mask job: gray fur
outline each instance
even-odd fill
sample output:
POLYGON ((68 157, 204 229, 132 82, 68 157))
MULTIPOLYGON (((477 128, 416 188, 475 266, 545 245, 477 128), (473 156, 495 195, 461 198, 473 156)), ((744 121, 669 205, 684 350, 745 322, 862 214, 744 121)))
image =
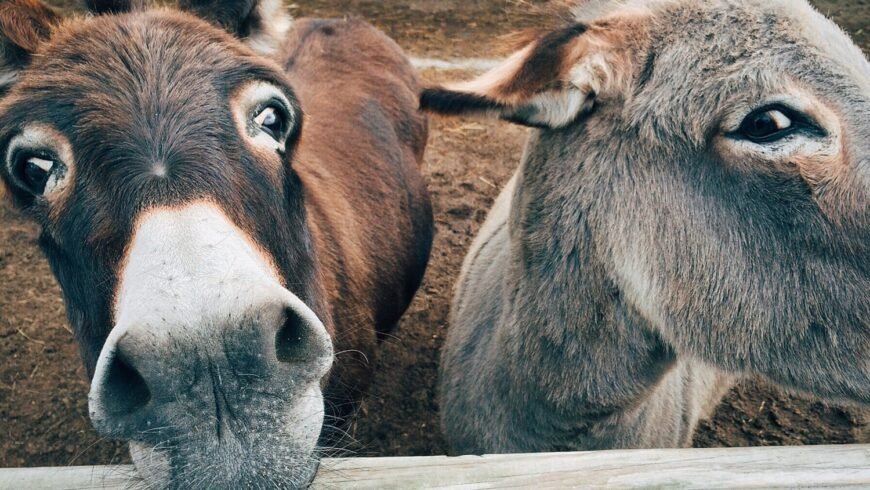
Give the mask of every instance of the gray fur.
MULTIPOLYGON (((593 112, 566 128, 532 130, 520 168, 498 199, 464 263, 453 305, 451 326, 442 359, 440 389, 443 428, 454 453, 487 453, 689 446, 698 421, 711 412, 735 378, 753 372, 787 388, 831 400, 870 405, 870 63, 836 26, 801 1, 719 0, 701 1, 630 1, 650 10, 650 36, 633 70, 637 83, 644 60, 654 60, 654 68, 645 84, 601 102, 593 112), (796 85, 840 117, 844 153, 819 181, 805 175, 791 159, 736 158, 718 128, 722 121, 747 114, 761 102, 779 94, 794 95, 796 85)), ((591 2, 595 15, 618 13, 622 6, 615 2, 591 2)), ((585 23, 594 20, 583 7, 576 14, 585 23)))

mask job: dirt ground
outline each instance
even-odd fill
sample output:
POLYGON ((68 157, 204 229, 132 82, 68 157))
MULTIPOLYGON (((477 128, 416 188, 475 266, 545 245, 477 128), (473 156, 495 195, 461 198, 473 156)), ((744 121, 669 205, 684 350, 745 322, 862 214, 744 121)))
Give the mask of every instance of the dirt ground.
MULTIPOLYGON (((357 443, 354 449, 360 455, 431 455, 444 453, 445 447, 438 430, 435 386, 439 350, 446 332, 449 297, 463 256, 498 191, 517 165, 525 131, 505 124, 454 120, 434 120, 425 169, 435 206, 437 228, 436 243, 427 277, 412 307, 395 333, 383 345, 375 382, 351 431, 357 443)), ((58 288, 35 244, 37 231, 4 203, 0 203, 0 433, 0 467, 123 463, 128 460, 125 446, 101 439, 94 433, 87 418, 87 383, 67 321, 58 288)), ((297 16, 342 16, 349 13, 369 19, 399 41, 411 53, 418 56, 460 56, 489 57, 504 53, 498 46, 499 36, 514 30, 543 25, 556 21, 546 1, 494 0, 299 0, 293 8, 297 16)), ((711 421, 702 426, 694 442, 698 447, 870 442, 867 412, 811 401, 781 392, 759 381, 749 380, 734 388, 711 421)), ((815 3, 852 33, 865 50, 870 52, 870 0, 819 0, 815 3)), ((58 0, 55 4, 68 4, 73 0, 58 0)), ((446 75, 427 73, 429 79, 446 75)))

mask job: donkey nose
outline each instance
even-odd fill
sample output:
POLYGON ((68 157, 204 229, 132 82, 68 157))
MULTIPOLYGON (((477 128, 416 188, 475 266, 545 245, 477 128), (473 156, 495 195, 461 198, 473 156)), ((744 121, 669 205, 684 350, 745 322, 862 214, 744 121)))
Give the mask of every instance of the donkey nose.
POLYGON ((289 293, 254 307, 238 315, 221 315, 221 319, 207 318, 187 325, 169 324, 156 325, 137 323, 116 325, 103 348, 92 383, 89 401, 92 422, 98 431, 107 436, 146 441, 148 432, 160 429, 189 430, 199 421, 195 413, 203 414, 203 418, 214 417, 214 403, 245 405, 239 395, 255 384, 261 385, 261 391, 280 392, 293 377, 293 371, 320 371, 310 366, 322 366, 331 355, 331 343, 321 322, 306 305, 289 293))

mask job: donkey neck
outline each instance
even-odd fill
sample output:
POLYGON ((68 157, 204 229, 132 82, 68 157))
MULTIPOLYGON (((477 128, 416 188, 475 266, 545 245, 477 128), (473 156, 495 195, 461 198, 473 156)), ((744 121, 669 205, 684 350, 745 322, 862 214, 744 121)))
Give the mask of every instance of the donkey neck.
POLYGON ((578 414, 607 414, 636 410, 646 401, 655 398, 653 391, 673 386, 662 381, 676 365, 676 355, 646 319, 625 301, 621 291, 610 278, 607 265, 600 257, 607 244, 596 236, 594 219, 596 200, 587 167, 609 163, 588 161, 584 156, 595 154, 577 143, 576 127, 573 131, 532 132, 519 170, 509 218, 510 239, 510 262, 506 276, 506 291, 512 296, 507 303, 505 328, 499 340, 515 380, 529 388, 541 402, 558 405, 559 410, 551 413, 578 414))

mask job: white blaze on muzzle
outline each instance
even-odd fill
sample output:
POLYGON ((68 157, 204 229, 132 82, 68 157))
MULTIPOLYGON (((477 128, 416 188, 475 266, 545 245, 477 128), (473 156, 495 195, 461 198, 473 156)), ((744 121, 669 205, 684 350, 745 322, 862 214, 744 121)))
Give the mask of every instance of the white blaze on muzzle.
POLYGON ((274 266, 243 232, 233 225, 217 207, 208 203, 198 203, 179 209, 152 210, 141 219, 132 239, 127 258, 119 277, 119 285, 115 303, 115 324, 120 327, 130 322, 156 324, 167 323, 184 324, 188 321, 232 312, 244 302, 253 303, 257 295, 270 293, 276 288, 283 289, 274 266))
POLYGON ((106 414, 101 387, 115 357, 118 344, 126 335, 134 334, 156 344, 181 338, 204 338, 220 334, 219 327, 233 324, 238 319, 250 318, 254 309, 257 317, 270 319, 279 317, 284 309, 290 309, 322 343, 329 342, 325 327, 314 312, 302 301, 283 286, 274 265, 265 253, 213 203, 198 202, 181 208, 161 208, 150 210, 139 220, 120 271, 114 311, 115 323, 99 357, 89 399, 91 415, 96 426, 106 414))

